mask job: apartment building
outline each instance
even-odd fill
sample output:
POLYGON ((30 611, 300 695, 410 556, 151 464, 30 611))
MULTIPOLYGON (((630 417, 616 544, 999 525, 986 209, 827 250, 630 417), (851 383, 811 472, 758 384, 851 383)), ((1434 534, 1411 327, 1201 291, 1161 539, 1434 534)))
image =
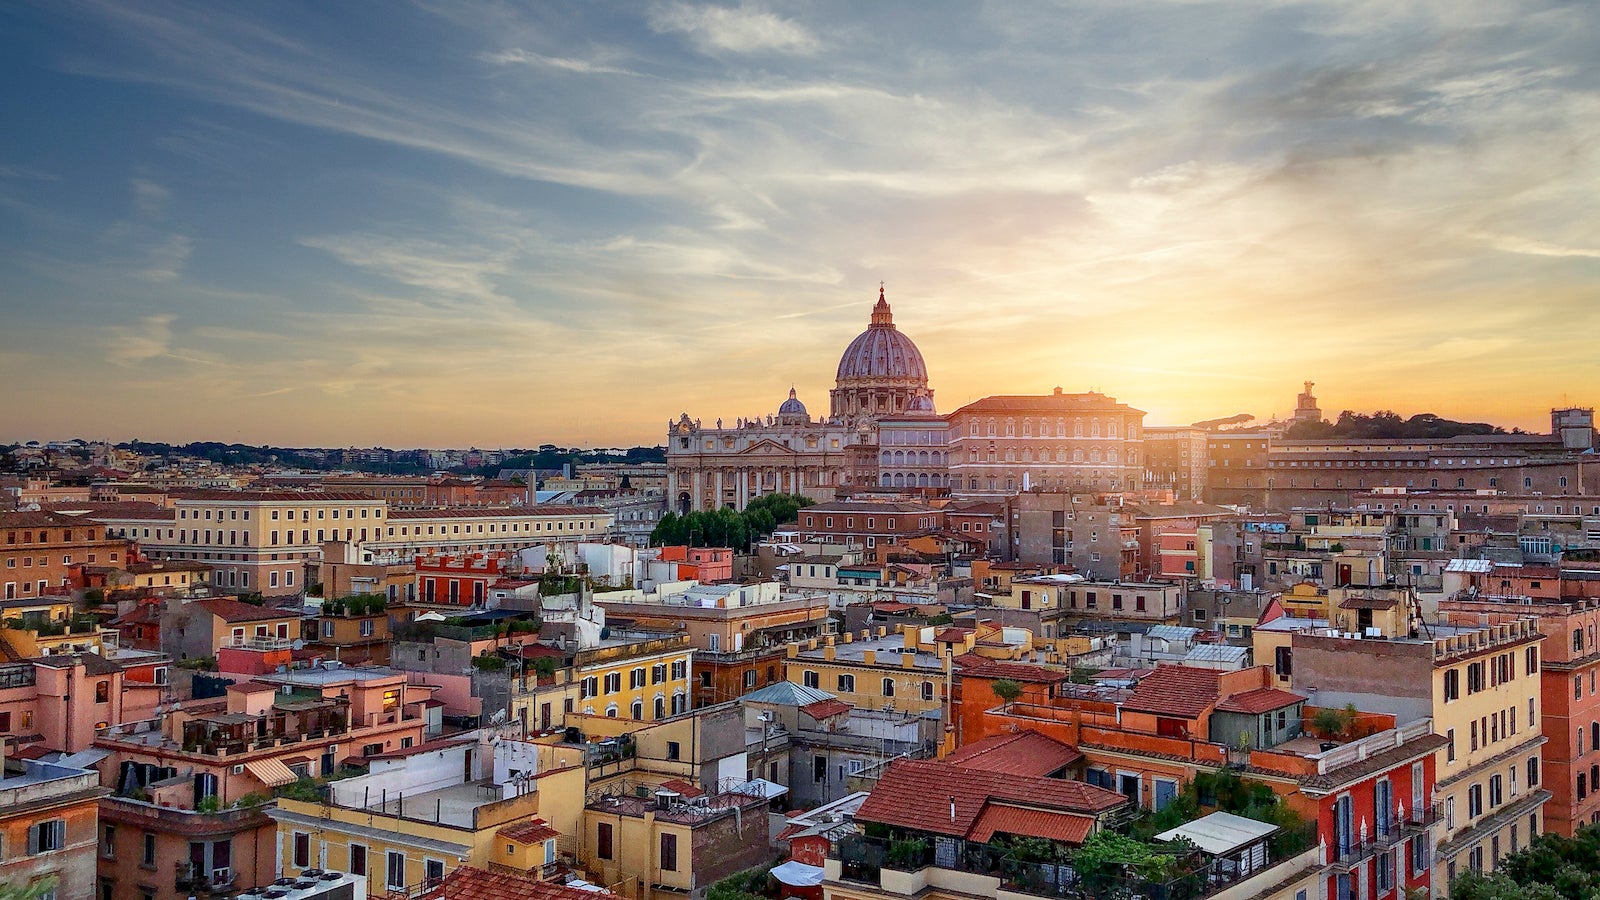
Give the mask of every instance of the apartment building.
POLYGON ((1204 496, 1208 467, 1207 443, 1209 431, 1191 426, 1145 426, 1144 441, 1146 475, 1144 485, 1148 489, 1166 489, 1182 500, 1200 500, 1204 496))
POLYGON ((655 722, 678 716, 691 710, 697 651, 687 634, 642 636, 625 634, 600 641, 597 645, 571 651, 570 662, 551 675, 516 679, 511 683, 510 716, 529 733, 550 731, 568 727, 572 715, 627 719, 636 722, 655 722))
POLYGON ((1545 785, 1541 750, 1548 740, 1542 732, 1542 635, 1535 617, 1522 616, 1497 624, 1418 623, 1406 616, 1396 632, 1379 622, 1373 635, 1313 626, 1293 634, 1284 664, 1292 670, 1292 689, 1308 696, 1316 706, 1336 708, 1352 702, 1358 709, 1392 715, 1402 725, 1430 718, 1434 732, 1447 738, 1434 761, 1441 822, 1434 849, 1434 889, 1441 892, 1461 871, 1491 871, 1503 856, 1520 848, 1543 829, 1543 808, 1552 795, 1545 785))
POLYGON ((1135 510, 1114 499, 1085 494, 1043 491, 1026 492, 1006 500, 1006 519, 1010 539, 1009 558, 1026 564, 1069 566, 1086 577, 1099 580, 1135 579, 1140 566, 1139 530, 1135 510))
POLYGON ((15 888, 27 888, 48 878, 55 882, 48 895, 61 900, 90 900, 96 896, 97 801, 107 792, 100 787, 98 775, 92 770, 59 763, 7 759, 4 741, 0 743, 0 844, 5 852, 0 857, 0 884, 15 888))
POLYGON ((614 630, 626 622, 628 628, 687 634, 695 651, 694 706, 701 707, 719 703, 783 680, 787 644, 821 636, 832 629, 826 595, 799 596, 784 594, 776 582, 758 582, 749 584, 692 585, 680 592, 609 592, 596 595, 596 601, 614 630))
POLYGON ((855 708, 908 710, 917 712, 940 711, 949 697, 952 667, 950 660, 959 652, 947 641, 945 647, 953 652, 948 656, 942 655, 932 627, 923 629, 903 627, 900 633, 870 632, 863 636, 848 632, 790 645, 784 671, 786 680, 833 694, 837 699, 855 708))
POLYGON ((850 549, 873 548, 881 544, 894 545, 903 543, 916 533, 944 528, 944 516, 942 510, 919 503, 880 501, 833 501, 801 509, 797 523, 792 527, 801 542, 813 541, 841 545, 850 549))
POLYGON ((326 784, 320 801, 284 797, 268 813, 277 828, 271 842, 285 874, 293 877, 311 869, 333 869, 367 877, 370 897, 400 892, 413 897, 435 887, 461 867, 490 868, 541 878, 554 874, 559 844, 569 860, 587 781, 582 748, 534 744, 483 731, 473 731, 371 756, 369 773, 326 784))
POLYGON ((113 565, 126 561, 129 542, 108 534, 105 525, 51 512, 24 511, 20 512, 0 512, 0 600, 29 599, 70 593, 75 567, 86 565, 113 565))

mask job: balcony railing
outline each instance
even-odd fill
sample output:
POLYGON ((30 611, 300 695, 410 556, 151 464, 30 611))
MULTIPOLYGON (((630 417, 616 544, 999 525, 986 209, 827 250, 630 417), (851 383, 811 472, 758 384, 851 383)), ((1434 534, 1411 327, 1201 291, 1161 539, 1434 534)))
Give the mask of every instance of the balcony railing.
POLYGON ((1021 858, 1005 848, 948 838, 926 836, 919 840, 895 840, 858 835, 843 839, 835 845, 834 854, 840 861, 840 874, 844 879, 878 885, 882 869, 913 871, 932 866, 998 878, 1007 890, 1039 896, 1069 898, 1073 900, 1195 900, 1215 893, 1297 857, 1315 845, 1314 822, 1285 834, 1301 838, 1269 851, 1265 864, 1247 868, 1235 860, 1192 852, 1179 858, 1174 875, 1164 879, 1149 879, 1130 873, 1083 876, 1071 864, 1070 859, 1047 861, 1021 858))
POLYGON ((268 637, 256 636, 257 637, 232 638, 223 644, 223 648, 260 651, 288 649, 292 649, 292 640, 287 638, 268 637))
POLYGON ((191 862, 180 861, 175 864, 174 886, 177 891, 195 894, 230 892, 235 887, 236 875, 230 867, 218 867, 207 871, 191 862))
POLYGON ((1440 820, 1442 804, 1435 804, 1408 811, 1404 818, 1391 818, 1388 822, 1378 823, 1366 837, 1352 836, 1347 844, 1335 843, 1330 849, 1332 866, 1339 869, 1349 869, 1359 865, 1372 856, 1426 830, 1440 820))

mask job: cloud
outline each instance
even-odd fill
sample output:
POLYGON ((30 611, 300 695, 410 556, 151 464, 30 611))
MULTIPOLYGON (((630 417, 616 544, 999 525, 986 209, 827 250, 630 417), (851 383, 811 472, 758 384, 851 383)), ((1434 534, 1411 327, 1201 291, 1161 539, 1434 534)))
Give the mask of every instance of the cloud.
POLYGON ((478 57, 486 62, 498 65, 518 64, 582 74, 611 74, 638 77, 644 77, 639 73, 627 69, 579 59, 548 56, 531 51, 519 49, 507 49, 482 53, 478 57))
POLYGON ((130 180, 135 210, 140 217, 149 220, 162 219, 171 195, 168 189, 148 179, 135 178, 130 180))
POLYGON ((734 7, 672 3, 654 7, 650 14, 650 25, 660 33, 684 33, 703 50, 724 50, 740 54, 749 54, 766 51, 803 55, 815 53, 819 48, 819 43, 807 28, 791 20, 745 5, 734 7))
POLYGON ((173 338, 172 326, 176 317, 170 314, 147 315, 134 325, 111 326, 108 330, 106 358, 116 365, 131 366, 170 355, 173 338))
POLYGON ((150 248, 147 265, 137 273, 143 278, 154 281, 171 281, 180 277, 193 248, 193 240, 189 236, 180 234, 171 234, 150 248))

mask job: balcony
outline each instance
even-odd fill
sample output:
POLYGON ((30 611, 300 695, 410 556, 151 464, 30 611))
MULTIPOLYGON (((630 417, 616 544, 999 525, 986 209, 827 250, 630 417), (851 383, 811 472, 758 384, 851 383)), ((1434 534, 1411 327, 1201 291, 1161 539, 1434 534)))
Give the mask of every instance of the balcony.
POLYGON ((254 637, 232 638, 221 645, 225 649, 229 649, 263 651, 292 649, 292 640, 287 638, 281 638, 262 636, 254 637))
POLYGON ((1267 864, 1244 868, 1236 860, 1193 852, 1180 856, 1161 878, 1146 878, 1129 871, 1083 876, 1072 866, 1069 849, 1053 859, 1030 858, 1014 848, 932 836, 897 840, 856 835, 839 841, 829 862, 830 878, 835 864, 840 879, 872 885, 890 893, 916 894, 931 887, 984 896, 1022 895, 1080 900, 1196 900, 1257 878, 1263 890, 1295 871, 1308 870, 1320 863, 1320 851, 1315 848, 1285 855, 1270 854, 1267 864))
POLYGON ((191 862, 180 861, 175 864, 174 888, 181 893, 186 892, 192 895, 201 895, 211 893, 231 893, 236 886, 236 875, 230 867, 213 868, 209 872, 191 862))
POLYGON ((1337 841, 1330 851, 1331 859, 1329 864, 1335 871, 1348 871, 1359 866, 1372 856, 1416 835, 1423 834, 1440 820, 1442 804, 1436 804, 1409 811, 1405 817, 1393 819, 1376 827, 1367 836, 1352 836, 1348 844, 1341 846, 1337 841))

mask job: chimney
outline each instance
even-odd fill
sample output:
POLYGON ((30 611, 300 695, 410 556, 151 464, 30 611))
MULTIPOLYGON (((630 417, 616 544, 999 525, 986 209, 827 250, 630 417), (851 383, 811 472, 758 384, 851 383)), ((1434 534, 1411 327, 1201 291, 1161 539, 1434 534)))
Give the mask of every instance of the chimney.
POLYGON ((908 651, 915 651, 918 645, 917 634, 917 630, 902 626, 902 633, 904 637, 903 648, 908 651))
POLYGON ((914 668, 915 662, 915 653, 911 652, 902 652, 901 657, 901 664, 902 668, 914 668))
POLYGON ((827 661, 833 661, 835 658, 836 651, 831 641, 824 649, 824 659, 827 661))
POLYGON ((844 631, 838 636, 841 643, 849 643, 853 642, 854 636, 854 632, 848 631, 844 631))

